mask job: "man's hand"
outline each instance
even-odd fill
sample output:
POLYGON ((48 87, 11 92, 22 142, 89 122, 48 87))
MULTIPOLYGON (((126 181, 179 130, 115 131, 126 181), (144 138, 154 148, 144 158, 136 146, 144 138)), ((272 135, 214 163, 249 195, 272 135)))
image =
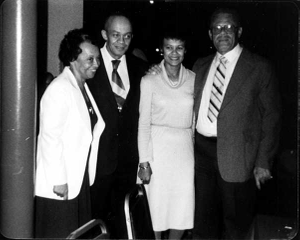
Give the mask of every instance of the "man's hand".
POLYGON ((160 64, 154 64, 156 65, 152 65, 146 72, 147 75, 155 75, 160 74, 162 70, 159 65, 160 64))
POLYGON ((60 185, 55 185, 53 188, 53 192, 60 197, 64 198, 62 199, 64 200, 68 200, 68 187, 67 182, 66 184, 60 185))
POLYGON ((270 171, 267 169, 262 168, 258 167, 255 167, 254 172, 253 171, 254 175, 254 176, 256 183, 256 185, 258 189, 261 189, 261 184, 266 183, 264 182, 273 178, 271 175, 270 171))

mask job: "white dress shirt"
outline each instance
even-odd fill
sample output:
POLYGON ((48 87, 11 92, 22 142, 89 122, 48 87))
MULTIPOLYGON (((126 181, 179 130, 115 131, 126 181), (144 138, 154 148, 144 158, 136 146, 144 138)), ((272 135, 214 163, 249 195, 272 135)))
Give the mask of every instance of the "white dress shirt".
MULTIPOLYGON (((214 77, 215 72, 218 65, 221 54, 217 52, 215 57, 211 64, 207 79, 204 87, 201 101, 199 110, 198 119, 196 126, 197 132, 205 136, 212 137, 217 137, 217 120, 213 122, 210 121, 207 116, 208 112, 209 104, 212 88, 214 77)), ((235 48, 223 55, 228 61, 226 64, 226 74, 223 91, 226 95, 226 90, 229 83, 235 67, 239 57, 242 51, 242 47, 238 44, 235 48)))
MULTIPOLYGON (((118 67, 117 71, 124 85, 125 89, 126 90, 121 93, 124 94, 120 97, 123 97, 125 100, 130 88, 130 86, 129 77, 127 68, 126 57, 124 54, 119 60, 121 61, 118 67)), ((106 70, 111 86, 116 83, 112 82, 112 74, 113 68, 112 61, 115 60, 109 53, 107 50, 106 46, 106 42, 103 47, 100 49, 104 63, 106 70)))

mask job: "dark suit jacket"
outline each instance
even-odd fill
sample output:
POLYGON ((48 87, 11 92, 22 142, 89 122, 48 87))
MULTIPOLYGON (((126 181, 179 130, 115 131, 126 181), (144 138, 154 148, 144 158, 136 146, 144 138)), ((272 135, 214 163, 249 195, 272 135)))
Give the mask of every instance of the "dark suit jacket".
MULTIPOLYGON (((217 155, 219 170, 222 177, 225 181, 232 182, 242 182, 253 176, 253 171, 254 167, 261 167, 270 170, 273 157, 274 157, 279 140, 280 126, 280 99, 275 74, 269 63, 264 59, 244 49, 239 58, 224 97, 218 117, 217 128, 217 155)), ((202 93, 214 55, 202 59, 198 59, 194 65, 193 70, 196 74, 195 85, 195 111, 197 120, 202 93)))
POLYGON ((148 64, 132 55, 126 55, 126 59, 128 70, 130 85, 130 90, 123 106, 122 112, 120 114, 117 108, 117 104, 109 81, 108 74, 106 71, 102 56, 100 56, 100 65, 93 79, 88 80, 88 84, 96 102, 100 112, 106 125, 101 137, 99 146, 97 167, 96 178, 100 176, 111 174, 116 170, 118 164, 121 164, 125 166, 138 165, 138 159, 137 138, 139 111, 140 85, 140 80, 148 68, 148 64))

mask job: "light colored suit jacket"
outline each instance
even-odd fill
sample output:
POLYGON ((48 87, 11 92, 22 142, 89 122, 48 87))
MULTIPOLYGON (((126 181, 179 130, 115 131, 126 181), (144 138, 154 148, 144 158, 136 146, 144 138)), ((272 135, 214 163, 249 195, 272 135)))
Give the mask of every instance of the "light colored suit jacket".
POLYGON ((53 186, 68 183, 68 199, 73 199, 78 195, 81 187, 88 157, 89 150, 91 146, 88 170, 89 174, 90 185, 94 183, 96 169, 99 139, 104 129, 105 124, 87 85, 84 86, 98 118, 92 134, 90 119, 86 104, 75 78, 69 68, 65 67, 63 71, 47 88, 42 98, 40 108, 40 130, 38 138, 37 153, 37 166, 36 173, 35 194, 42 197, 63 200, 53 193, 53 186))
MULTIPOLYGON (((232 182, 243 182, 253 176, 253 171, 254 167, 259 167, 267 169, 271 168, 273 159, 276 152, 279 140, 280 128, 280 117, 281 107, 279 93, 275 74, 269 63, 264 59, 243 49, 232 76, 223 100, 218 117, 217 128, 217 155, 219 170, 222 177, 225 181, 232 182)), ((196 73, 195 86, 195 104, 196 122, 197 120, 203 90, 214 55, 197 60, 192 70, 196 73)))

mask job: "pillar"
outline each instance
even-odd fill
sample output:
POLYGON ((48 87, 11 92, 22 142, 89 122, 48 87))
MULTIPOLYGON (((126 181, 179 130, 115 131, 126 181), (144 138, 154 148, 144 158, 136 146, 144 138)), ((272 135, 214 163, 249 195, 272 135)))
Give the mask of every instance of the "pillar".
POLYGON ((6 0, 1 6, 1 23, 0 27, 1 39, 1 96, 1 138, 0 181, 0 224, 1 234, 8 238, 33 238, 34 180, 36 129, 36 82, 37 78, 36 53, 36 30, 37 0, 6 0))

